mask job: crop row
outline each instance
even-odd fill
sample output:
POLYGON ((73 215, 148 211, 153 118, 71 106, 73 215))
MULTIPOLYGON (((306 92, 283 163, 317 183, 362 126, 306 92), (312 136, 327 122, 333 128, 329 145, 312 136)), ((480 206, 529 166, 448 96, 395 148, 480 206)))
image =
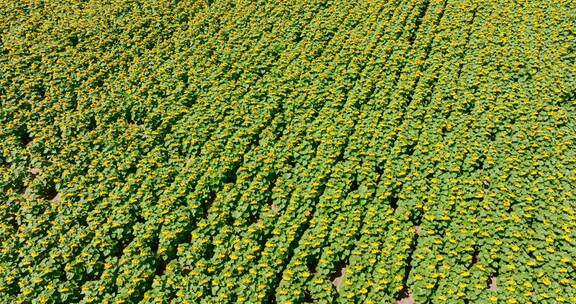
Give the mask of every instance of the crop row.
POLYGON ((48 5, 37 1, 0 1, 0 70, 0 169, 3 177, 0 183, 0 300, 8 303, 392 303, 410 297, 417 303, 570 303, 576 301, 575 221, 576 181, 576 71, 574 53, 576 6, 570 1, 474 1, 470 0, 316 1, 68 1, 48 5))

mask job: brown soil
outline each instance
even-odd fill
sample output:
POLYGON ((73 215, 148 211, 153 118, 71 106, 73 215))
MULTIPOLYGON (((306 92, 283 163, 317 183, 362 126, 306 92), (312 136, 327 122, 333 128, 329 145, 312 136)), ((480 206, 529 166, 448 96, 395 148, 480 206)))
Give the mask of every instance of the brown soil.
POLYGON ((409 293, 406 297, 397 301, 397 304, 414 304, 415 302, 413 297, 412 294, 409 293))
POLYGON ((340 289, 345 277, 345 273, 346 267, 343 267, 341 271, 341 275, 335 278, 332 283, 335 286, 336 290, 340 290, 340 289))
POLYGON ((490 277, 490 281, 489 290, 494 291, 498 290, 497 289, 497 278, 495 276, 491 276, 493 277, 490 277))

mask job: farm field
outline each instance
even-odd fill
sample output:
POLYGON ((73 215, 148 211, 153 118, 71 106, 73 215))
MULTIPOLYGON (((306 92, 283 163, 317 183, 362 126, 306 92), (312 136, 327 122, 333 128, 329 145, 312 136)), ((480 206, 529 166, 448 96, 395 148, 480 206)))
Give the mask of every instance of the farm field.
POLYGON ((576 303, 576 2, 568 0, 371 0, 349 1, 315 0, 132 0, 0 0, 0 303, 366 303, 576 303))

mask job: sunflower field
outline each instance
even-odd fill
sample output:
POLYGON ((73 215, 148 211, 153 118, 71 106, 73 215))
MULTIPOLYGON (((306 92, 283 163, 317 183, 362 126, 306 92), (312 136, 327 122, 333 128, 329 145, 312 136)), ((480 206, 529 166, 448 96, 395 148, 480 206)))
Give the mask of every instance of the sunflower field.
POLYGON ((177 303, 366 303, 576 303, 576 1, 570 0, 105 0, 0 0, 0 303, 177 303))

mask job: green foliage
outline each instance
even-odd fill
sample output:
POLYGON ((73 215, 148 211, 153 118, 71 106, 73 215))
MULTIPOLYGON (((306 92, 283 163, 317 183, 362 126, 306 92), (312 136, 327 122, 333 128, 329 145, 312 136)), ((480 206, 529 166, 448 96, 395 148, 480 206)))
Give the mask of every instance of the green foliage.
POLYGON ((408 297, 419 303, 576 303, 576 32, 576 4, 572 1, 430 0, 296 1, 118 1, 0 1, 0 303, 394 303, 408 297))

